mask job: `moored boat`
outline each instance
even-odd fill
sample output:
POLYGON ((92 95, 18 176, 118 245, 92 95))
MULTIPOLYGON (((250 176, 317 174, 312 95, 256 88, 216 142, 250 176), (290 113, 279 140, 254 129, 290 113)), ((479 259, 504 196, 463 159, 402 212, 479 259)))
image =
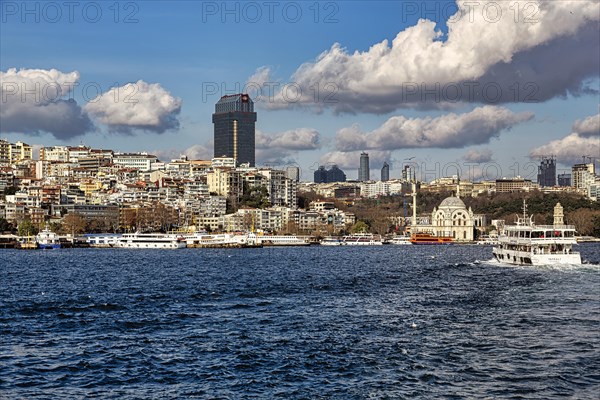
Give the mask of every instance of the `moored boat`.
POLYGON ((293 235, 257 235, 257 240, 264 246, 306 246, 310 245, 309 237, 300 237, 293 235))
POLYGON ((180 249, 186 247, 186 241, 181 235, 173 234, 151 233, 143 234, 145 233, 134 233, 132 234, 124 234, 119 237, 116 242, 116 247, 124 248, 147 249, 180 249))
POLYGON ((325 237, 320 241, 320 245, 327 246, 338 246, 342 245, 342 239, 338 237, 325 237))
POLYGON ((341 245, 364 246, 383 245, 383 239, 378 235, 367 233, 358 233, 345 236, 341 239, 341 245))
POLYGON ((410 238, 410 242, 414 245, 446 245, 453 244, 453 238, 449 236, 441 236, 433 235, 429 233, 413 233, 410 238))
POLYGON ((47 228, 39 232, 36 236, 35 240, 39 249, 57 249, 61 248, 61 244, 58 235, 47 228))
POLYGON ((398 235, 400 236, 396 236, 389 240, 389 243, 393 245, 411 245, 410 236, 404 235, 398 235))

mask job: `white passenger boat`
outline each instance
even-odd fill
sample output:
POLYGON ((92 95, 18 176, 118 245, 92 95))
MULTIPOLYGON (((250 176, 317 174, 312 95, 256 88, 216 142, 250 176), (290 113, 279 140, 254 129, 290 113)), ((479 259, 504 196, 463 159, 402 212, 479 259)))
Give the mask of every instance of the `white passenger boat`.
POLYGON ((342 245, 342 239, 338 237, 325 237, 320 241, 320 245, 325 246, 338 246, 342 245))
POLYGON ((397 245, 411 245, 410 236, 402 235, 398 236, 396 236, 392 238, 389 242, 390 244, 397 245))
POLYGON ((37 247, 40 249, 57 249, 61 248, 59 237, 57 234, 51 231, 47 227, 36 235, 35 239, 37 243, 37 247))
POLYGON ((581 255, 577 252, 573 251, 572 247, 576 242, 576 231, 574 226, 562 224, 562 208, 559 203, 555 209, 555 225, 536 225, 533 221, 533 216, 527 217, 526 205, 524 201, 523 216, 517 218, 516 225, 505 226, 504 233, 498 236, 498 245, 493 248, 493 255, 499 262, 517 265, 549 265, 570 264, 577 265, 581 264, 581 255), (560 213, 557 219, 557 207, 560 213))
POLYGON ((367 233, 357 233, 349 235, 343 237, 341 241, 341 245, 368 246, 379 245, 383 245, 383 239, 379 235, 375 235, 367 233))
POLYGON ((257 235, 257 238, 260 244, 264 246, 306 246, 311 245, 307 237, 300 237, 293 235, 257 235))
POLYGON ((125 248, 148 249, 179 249, 187 247, 185 239, 181 235, 173 234, 151 233, 143 234, 145 233, 134 233, 132 234, 122 234, 117 240, 116 247, 125 248))
POLYGON ((105 248, 112 247, 116 247, 119 239, 122 236, 119 234, 113 234, 104 233, 100 234, 88 234, 84 235, 88 244, 92 247, 105 248))

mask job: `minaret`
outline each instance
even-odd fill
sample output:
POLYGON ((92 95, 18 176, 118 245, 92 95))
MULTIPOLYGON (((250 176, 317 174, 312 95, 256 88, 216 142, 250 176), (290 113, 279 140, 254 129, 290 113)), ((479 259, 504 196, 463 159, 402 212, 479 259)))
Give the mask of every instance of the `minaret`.
POLYGON ((564 217, 563 208, 560 203, 557 203, 555 207, 554 208, 554 226, 564 225, 564 217))
POLYGON ((411 227, 411 232, 416 232, 417 220, 417 213, 416 209, 417 205, 417 199, 416 201, 417 195, 416 188, 416 184, 413 180, 412 184, 412 188, 413 206, 413 213, 411 227))
POLYGON ((457 184, 456 197, 459 198, 460 198, 460 177, 461 176, 457 175, 457 184))

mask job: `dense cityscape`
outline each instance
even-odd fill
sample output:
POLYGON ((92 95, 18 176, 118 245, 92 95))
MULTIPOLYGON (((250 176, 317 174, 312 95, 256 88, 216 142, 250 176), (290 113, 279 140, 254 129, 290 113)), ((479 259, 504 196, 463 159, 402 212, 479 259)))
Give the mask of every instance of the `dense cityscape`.
MULTIPOLYGON (((287 166, 281 169, 255 166, 255 123, 257 117, 252 100, 247 94, 226 95, 216 104, 213 116, 214 130, 214 157, 210 160, 190 160, 186 157, 165 161, 145 152, 122 153, 109 149, 95 149, 85 146, 47 146, 39 149, 39 156, 33 154, 32 146, 22 142, 10 143, 6 140, 0 141, 0 190, 5 194, 0 201, 0 219, 4 231, 17 231, 21 234, 33 234, 47 226, 67 234, 110 232, 143 232, 179 230, 205 230, 209 232, 225 232, 259 230, 266 232, 310 235, 343 234, 360 222, 348 207, 336 208, 336 202, 348 205, 363 200, 398 196, 408 202, 403 211, 388 215, 389 225, 376 230, 380 234, 393 233, 410 224, 412 183, 423 193, 447 192, 466 197, 515 192, 570 193, 597 202, 600 190, 600 179, 595 170, 596 158, 583 156, 581 164, 573 165, 571 174, 556 174, 556 160, 551 156, 541 159, 537 182, 518 177, 472 182, 458 176, 439 177, 428 182, 418 180, 418 165, 408 162, 403 166, 401 178, 390 179, 388 162, 383 164, 379 179, 373 180, 370 168, 368 152, 361 153, 358 181, 347 181, 345 173, 335 165, 318 167, 314 172, 314 182, 299 181, 301 172, 299 166, 287 166), (307 196, 315 201, 304 201, 307 196)), ((464 208, 469 233, 446 232, 458 240, 473 241, 473 227, 485 233, 493 220, 464 208)), ((419 210, 417 224, 424 228, 435 220, 428 210, 419 210)))
POLYGON ((66 1, 0 0, 0 399, 57 400, 100 399, 331 399, 335 400, 434 399, 600 399, 600 0, 202 1, 66 1))

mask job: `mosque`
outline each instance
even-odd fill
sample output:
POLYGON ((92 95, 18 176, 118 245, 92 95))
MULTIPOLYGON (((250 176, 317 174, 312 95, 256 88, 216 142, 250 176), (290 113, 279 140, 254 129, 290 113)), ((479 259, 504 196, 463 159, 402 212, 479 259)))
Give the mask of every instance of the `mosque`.
POLYGON ((441 202, 439 206, 434 208, 431 215, 430 224, 426 225, 418 225, 419 231, 429 232, 435 236, 447 236, 451 237, 458 242, 469 242, 474 240, 474 228, 477 221, 471 207, 467 208, 463 201, 460 198, 459 184, 457 186, 456 196, 452 196, 448 197, 441 202))

